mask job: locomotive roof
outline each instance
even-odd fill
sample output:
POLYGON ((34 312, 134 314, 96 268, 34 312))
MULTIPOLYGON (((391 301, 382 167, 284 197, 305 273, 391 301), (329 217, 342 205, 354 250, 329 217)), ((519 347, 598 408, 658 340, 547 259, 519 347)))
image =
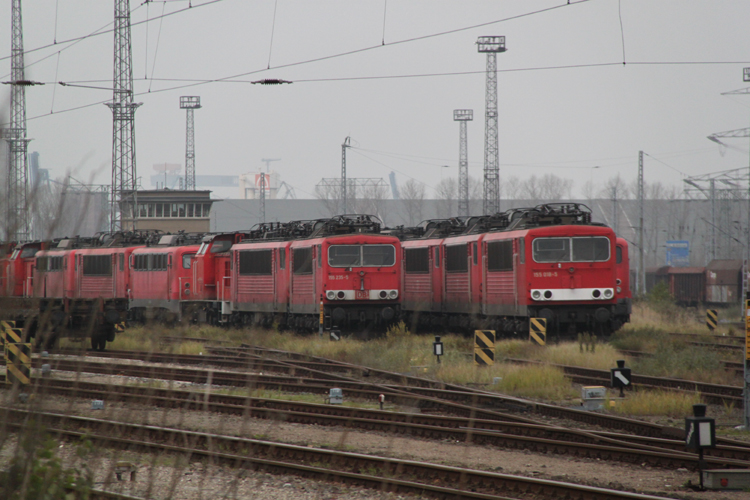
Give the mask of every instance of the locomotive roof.
POLYGON ((581 225, 604 226, 604 224, 591 222, 591 209, 582 203, 550 203, 528 208, 513 208, 506 211, 492 215, 427 220, 414 227, 398 227, 389 231, 402 239, 424 239, 524 229, 564 225, 581 225))

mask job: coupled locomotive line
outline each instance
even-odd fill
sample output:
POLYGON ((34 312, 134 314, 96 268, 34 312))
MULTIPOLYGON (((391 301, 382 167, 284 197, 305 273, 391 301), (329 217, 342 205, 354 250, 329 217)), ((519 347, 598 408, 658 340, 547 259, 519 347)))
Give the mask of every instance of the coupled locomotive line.
MULTIPOLYGON (((411 406, 416 406, 429 411, 446 411, 461 415, 468 415, 472 412, 495 409, 528 412, 587 423, 653 437, 684 438, 684 430, 657 425, 637 420, 541 403, 535 403, 494 393, 457 386, 458 390, 425 389, 417 387, 390 386, 363 384, 357 390, 356 381, 348 385, 347 395, 367 400, 374 401, 379 393, 387 393, 390 401, 411 406)), ((322 395, 327 393, 330 386, 330 380, 316 381, 297 378, 265 376, 262 386, 290 392, 314 392, 322 395)), ((139 372, 123 371, 138 365, 117 365, 98 363, 93 363, 91 369, 100 373, 137 376, 151 378, 159 374, 148 367, 142 367, 139 372)), ((228 381, 245 387, 252 380, 258 384, 258 379, 249 379, 247 374, 236 375, 228 381)), ((195 371, 186 371, 192 375, 187 382, 204 383, 209 379, 207 373, 197 373, 202 378, 196 379, 195 371)), ((502 418, 531 423, 539 423, 535 420, 504 413, 502 418)), ((81 371, 83 365, 74 363, 65 366, 73 371, 81 371)), ((163 377, 173 381, 175 370, 166 370, 163 377)), ((218 383, 220 379, 215 375, 223 375, 227 372, 212 372, 213 382, 218 383)), ((725 444, 736 445, 736 441, 724 440, 725 444)), ((291 353, 298 357, 306 357, 295 353, 291 353)), ((497 418, 495 415, 486 418, 497 418)))
MULTIPOLYGON (((142 425, 49 413, 34 413, 35 420, 47 426, 49 431, 69 439, 79 439, 85 435, 90 440, 100 445, 134 451, 187 454, 190 458, 207 458, 234 468, 248 468, 275 473, 289 473, 330 481, 336 481, 389 491, 435 496, 441 498, 498 499, 499 494, 526 498, 530 496, 566 498, 573 500, 664 500, 666 498, 549 480, 361 454, 200 432, 148 425, 142 425), (322 467, 307 464, 327 464, 322 467), (70 429, 85 429, 85 432, 70 429)), ((23 423, 30 415, 26 411, 4 408, 6 426, 22 431, 23 423)))
MULTIPOLYGON (((647 463, 653 466, 698 469, 697 455, 684 452, 684 442, 676 439, 660 439, 612 433, 571 429, 545 424, 533 424, 505 421, 373 410, 269 399, 213 394, 178 390, 90 383, 66 380, 44 379, 36 388, 39 394, 51 394, 75 397, 91 397, 136 404, 199 411, 207 411, 294 423, 336 426, 397 434, 407 437, 456 440, 467 443, 490 445, 511 449, 525 449, 542 453, 551 453, 630 463, 647 463)), ((709 453, 708 462, 714 468, 750 468, 750 447, 720 445, 709 453)))

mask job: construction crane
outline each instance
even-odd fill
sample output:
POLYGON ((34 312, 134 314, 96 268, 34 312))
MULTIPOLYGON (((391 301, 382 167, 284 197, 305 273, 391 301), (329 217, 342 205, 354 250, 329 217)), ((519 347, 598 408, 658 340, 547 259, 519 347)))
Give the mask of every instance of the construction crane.
POLYGON ((281 161, 281 159, 261 159, 262 162, 266 163, 266 172, 268 173, 270 170, 270 163, 276 161, 281 161))

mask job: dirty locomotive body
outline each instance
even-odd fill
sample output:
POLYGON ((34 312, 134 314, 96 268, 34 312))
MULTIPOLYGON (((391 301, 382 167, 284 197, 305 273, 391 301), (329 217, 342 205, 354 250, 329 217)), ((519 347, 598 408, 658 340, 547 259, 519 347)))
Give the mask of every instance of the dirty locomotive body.
POLYGON ((366 334, 380 332, 401 319, 414 330, 491 328, 507 334, 525 334, 531 317, 546 318, 549 331, 567 335, 582 331, 608 334, 629 320, 630 302, 627 244, 609 228, 591 222, 589 209, 579 204, 555 204, 512 210, 491 216, 426 221, 416 227, 384 228, 376 216, 345 215, 319 220, 259 224, 250 231, 203 235, 133 232, 105 233, 94 237, 4 245, 0 251, 0 308, 4 318, 22 322, 29 336, 43 337, 49 342, 60 336, 90 336, 93 348, 103 349, 127 321, 203 322, 213 324, 270 326, 316 332, 320 327, 366 334))

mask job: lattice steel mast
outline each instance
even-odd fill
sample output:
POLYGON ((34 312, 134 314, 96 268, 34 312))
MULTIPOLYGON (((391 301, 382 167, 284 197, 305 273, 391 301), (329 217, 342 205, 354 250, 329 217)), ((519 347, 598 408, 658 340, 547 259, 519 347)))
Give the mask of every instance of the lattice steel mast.
POLYGON ((196 190, 195 155, 194 128, 194 109, 201 109, 200 96, 180 96, 180 109, 186 109, 186 148, 185 171, 185 181, 184 190, 196 190))
POLYGON ((496 53, 505 51, 505 36, 478 37, 478 53, 487 53, 486 78, 485 138, 484 167, 483 214, 493 214, 500 211, 499 180, 498 140, 497 84, 497 74, 496 53))
POLYGON ((6 230, 6 239, 16 241, 27 240, 31 237, 28 183, 28 165, 27 150, 29 141, 26 137, 25 87, 33 83, 25 80, 21 0, 12 0, 12 31, 11 74, 11 107, 9 128, 5 129, 4 133, 8 146, 7 207, 6 230))
POLYGON ((342 214, 347 214, 347 187, 346 164, 346 150, 350 145, 350 137, 347 137, 342 145, 342 155, 341 178, 341 186, 340 188, 342 204, 342 214))
POLYGON ((134 113, 141 103, 133 103, 133 88, 130 17, 129 0, 115 0, 114 45, 114 57, 113 102, 106 105, 113 111, 113 145, 110 230, 115 231, 123 229, 123 218, 132 218, 133 227, 135 227, 137 215, 137 182, 134 113))
POLYGON ((473 120, 473 110, 454 110, 454 121, 460 121, 460 127, 459 154, 458 211, 459 216, 469 216, 469 184, 468 165, 467 142, 467 121, 473 120))

